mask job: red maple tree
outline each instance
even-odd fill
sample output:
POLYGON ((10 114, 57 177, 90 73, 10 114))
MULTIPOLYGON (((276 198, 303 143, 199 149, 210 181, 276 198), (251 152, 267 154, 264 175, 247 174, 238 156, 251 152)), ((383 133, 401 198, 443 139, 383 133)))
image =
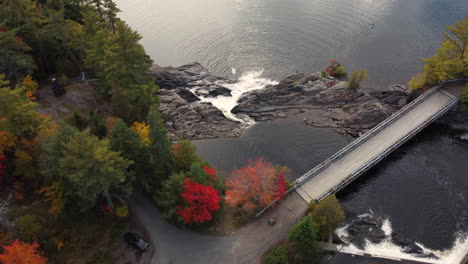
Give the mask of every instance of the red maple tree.
POLYGON ((241 206, 248 209, 255 209, 265 207, 272 203, 276 199, 284 196, 287 187, 283 172, 288 169, 285 167, 280 167, 276 168, 272 163, 266 161, 262 158, 256 160, 247 162, 247 165, 239 169, 233 171, 231 177, 228 178, 226 182, 226 203, 232 206, 241 206))
POLYGON ((184 219, 184 224, 199 223, 203 223, 212 219, 212 213, 219 210, 221 198, 220 197, 217 190, 216 190, 211 186, 205 186, 201 184, 194 182, 190 181, 190 179, 186 178, 183 185, 184 191, 181 195, 185 202, 185 205, 178 207, 178 214, 184 219))
POLYGON ((279 198, 283 197, 286 193, 287 189, 287 183, 285 179, 285 177, 283 173, 278 173, 277 182, 277 184, 276 197, 279 198))
POLYGON ((4 252, 0 256, 0 262, 3 264, 46 264, 47 260, 38 249, 39 245, 35 242, 30 244, 16 240, 7 246, 3 246, 4 252))
POLYGON ((204 166, 203 168, 206 173, 211 177, 211 179, 215 181, 216 179, 216 171, 217 173, 216 169, 212 169, 207 166, 204 166))

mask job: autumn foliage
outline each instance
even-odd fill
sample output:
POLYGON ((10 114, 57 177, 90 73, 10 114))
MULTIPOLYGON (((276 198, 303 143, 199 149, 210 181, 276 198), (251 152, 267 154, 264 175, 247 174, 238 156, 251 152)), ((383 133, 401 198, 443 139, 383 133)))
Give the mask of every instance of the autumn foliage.
POLYGON ((26 243, 18 240, 15 240, 12 244, 7 246, 3 246, 4 252, 0 256, 0 262, 3 264, 47 264, 47 258, 43 257, 41 253, 38 249, 39 245, 35 242, 31 244, 26 243))
POLYGON ((276 167, 271 163, 266 161, 262 158, 252 161, 248 161, 246 166, 232 172, 232 175, 226 180, 226 203, 232 206, 240 206, 247 209, 255 209, 265 207, 272 203, 276 199, 284 196, 287 188, 283 172, 288 169, 284 167, 276 167))
POLYGON ((199 223, 203 223, 212 220, 212 213, 220 209, 220 203, 221 199, 217 191, 211 186, 205 186, 201 184, 191 181, 189 178, 185 178, 183 186, 184 192, 180 194, 184 201, 184 205, 178 207, 178 214, 184 219, 184 224, 199 223))

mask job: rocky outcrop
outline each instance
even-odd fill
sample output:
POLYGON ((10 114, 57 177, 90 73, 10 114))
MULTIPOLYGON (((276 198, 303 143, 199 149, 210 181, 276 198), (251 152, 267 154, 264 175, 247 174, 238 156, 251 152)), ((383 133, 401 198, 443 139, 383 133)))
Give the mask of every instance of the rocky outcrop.
POLYGON ((402 248, 404 252, 418 256, 418 257, 433 258, 437 259, 438 257, 431 253, 426 252, 414 241, 397 232, 391 230, 387 230, 390 234, 386 233, 383 229, 384 219, 373 214, 366 214, 353 217, 347 218, 348 223, 346 229, 347 237, 339 237, 340 240, 350 242, 361 249, 365 249, 366 243, 368 242, 376 244, 386 241, 386 242, 390 242, 402 248))
POLYGON ((226 118, 220 110, 208 102, 189 102, 180 96, 173 90, 160 90, 160 112, 166 122, 166 127, 168 128, 170 137, 174 140, 180 138, 195 139, 219 138, 224 137, 235 137, 239 136, 244 125, 240 123, 226 118))
POLYGON ((222 85, 233 81, 224 78, 215 76, 210 74, 204 67, 197 63, 193 63, 176 68, 172 67, 164 67, 154 66, 149 74, 155 78, 155 82, 160 88, 159 92, 160 100, 160 112, 166 123, 171 139, 175 140, 180 138, 193 139, 202 139, 228 137, 238 137, 245 125, 239 122, 228 119, 224 115, 220 110, 208 102, 203 102, 201 98, 210 98, 220 96, 231 96, 231 90, 222 85))
POLYGON ((241 113, 246 114, 257 121, 271 120, 290 113, 292 109, 301 109, 306 115, 304 123, 315 126, 333 128, 339 132, 356 136, 371 128, 408 103, 410 95, 404 86, 396 85, 384 91, 376 91, 369 93, 364 93, 361 89, 348 88, 348 83, 334 78, 322 78, 320 73, 314 73, 306 75, 300 73, 289 76, 276 85, 268 86, 264 89, 245 94, 239 101, 237 106, 232 109, 232 113, 237 114, 241 113))

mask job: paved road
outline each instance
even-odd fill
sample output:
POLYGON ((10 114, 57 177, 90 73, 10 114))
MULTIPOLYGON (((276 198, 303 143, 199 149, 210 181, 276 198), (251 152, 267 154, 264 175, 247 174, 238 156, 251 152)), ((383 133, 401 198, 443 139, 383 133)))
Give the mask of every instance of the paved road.
POLYGON ((310 202, 312 199, 316 199, 338 184, 351 174, 357 171, 364 165, 378 156, 427 120, 432 116, 448 105, 454 98, 444 91, 436 91, 412 109, 391 124, 339 159, 335 161, 328 167, 313 177, 296 190, 306 202, 310 202))
POLYGON ((154 244, 156 251, 154 256, 150 263, 140 263, 144 264, 214 264, 240 264, 259 263, 261 257, 266 250, 287 236, 287 231, 304 216, 307 210, 307 205, 300 196, 295 193, 291 193, 275 209, 271 210, 255 221, 242 228, 230 236, 211 236, 180 229, 164 221, 159 211, 151 200, 142 196, 134 198, 129 202, 133 215, 137 217, 146 228, 154 244), (277 223, 273 226, 268 225, 268 219, 272 217, 278 218, 277 223))

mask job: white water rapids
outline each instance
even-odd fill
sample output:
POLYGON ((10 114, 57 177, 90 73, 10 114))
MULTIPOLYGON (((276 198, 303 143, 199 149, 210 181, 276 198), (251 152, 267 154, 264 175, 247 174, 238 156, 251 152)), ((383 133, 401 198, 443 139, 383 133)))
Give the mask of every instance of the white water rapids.
MULTIPOLYGON (((387 237, 381 242, 376 244, 366 241, 364 249, 360 249, 352 244, 343 247, 340 251, 341 252, 358 255, 361 255, 365 253, 384 258, 393 259, 402 259, 418 261, 437 264, 456 264, 460 263, 468 252, 468 233, 458 233, 454 242, 452 248, 443 251, 437 250, 433 250, 424 246, 423 244, 415 242, 416 244, 423 249, 424 253, 433 254, 440 258, 438 259, 426 258, 420 257, 404 252, 405 249, 395 244, 391 241, 391 234, 393 230, 389 219, 385 219, 382 224, 381 228, 387 237)), ((343 240, 345 241, 349 235, 347 231, 347 225, 335 230, 335 234, 343 240)), ((363 218, 366 214, 358 216, 363 218)))

